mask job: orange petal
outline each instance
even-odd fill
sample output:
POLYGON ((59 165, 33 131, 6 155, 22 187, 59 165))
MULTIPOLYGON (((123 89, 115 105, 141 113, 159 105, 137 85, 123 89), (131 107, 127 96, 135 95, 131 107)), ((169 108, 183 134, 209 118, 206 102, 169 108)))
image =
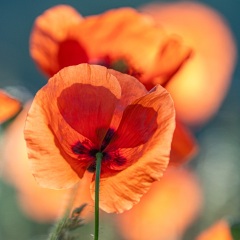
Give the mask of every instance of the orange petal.
POLYGON ((65 5, 58 5, 46 11, 40 16, 35 21, 31 35, 30 42, 30 52, 32 57, 35 61, 39 67, 46 75, 51 76, 59 71, 62 67, 78 64, 86 61, 87 56, 85 51, 83 47, 78 43, 70 33, 71 28, 75 25, 82 21, 82 18, 78 12, 73 8, 69 6, 65 5))
POLYGON ((200 209, 201 201, 201 196, 198 182, 193 174, 185 170, 168 170, 164 175, 160 182, 153 183, 149 191, 142 197, 141 201, 130 210, 116 216, 117 220, 117 227, 118 225, 125 240, 144 240, 149 239, 154 240, 165 239, 163 240, 179 239, 189 225, 196 217, 200 209))
POLYGON ((120 86, 117 80, 113 75, 109 74, 106 68, 101 66, 91 66, 86 64, 83 64, 63 69, 53 77, 49 81, 37 94, 30 109, 26 123, 25 136, 29 150, 29 157, 31 161, 33 174, 39 183, 43 186, 51 188, 66 188, 72 186, 82 178, 89 162, 79 161, 77 157, 72 150, 72 146, 79 141, 88 140, 94 144, 100 144, 110 124, 117 100, 120 98, 121 92, 120 86), (82 86, 85 91, 87 86, 87 92, 80 91, 82 86), (76 123, 74 119, 79 120, 76 123), (83 114, 84 118, 80 119, 83 114))
POLYGON ((185 163, 197 154, 198 151, 198 147, 196 141, 188 129, 182 124, 177 119, 176 124, 176 126, 173 137, 171 152, 170 159, 170 163, 168 163, 172 166, 177 166, 185 163))
MULTIPOLYGON (((107 147, 106 151, 110 151, 115 149, 115 147, 120 147, 118 150, 121 155, 133 164, 129 166, 121 172, 115 172, 114 176, 103 177, 100 181, 100 207, 107 212, 117 212, 119 213, 130 208, 139 201, 143 194, 147 192, 153 182, 159 180, 161 177, 168 164, 169 158, 172 135, 175 127, 175 114, 173 104, 170 96, 165 89, 160 86, 158 86, 148 94, 133 103, 132 105, 137 104, 141 105, 143 107, 130 107, 129 116, 123 114, 122 126, 120 122, 119 130, 120 138, 115 141, 113 136, 113 142, 107 147), (146 119, 144 114, 149 112, 144 110, 144 108, 152 109, 155 115, 153 119, 156 125, 156 129, 150 131, 151 134, 147 136, 148 138, 146 143, 144 138, 139 146, 135 146, 136 142, 132 139, 137 139, 147 131, 144 124, 144 129, 141 127, 144 123, 146 119), (135 135, 131 128, 138 129, 135 135), (131 121, 135 123, 137 127, 133 127, 131 121), (126 140, 126 146, 124 146, 126 140)), ((151 123, 148 118, 146 123, 151 123)), ((151 112, 148 116, 152 116, 151 112)), ((125 111, 128 112, 128 107, 125 111)), ((92 186, 94 189, 94 182, 92 186)), ((118 129, 116 133, 118 134, 118 129)))
POLYGON ((11 97, 5 92, 1 90, 0 91, 0 124, 4 122, 15 115, 20 109, 21 107, 21 105, 19 101, 11 97))
POLYGON ((217 222, 212 226, 200 234, 196 239, 197 240, 210 240, 214 239, 221 240, 233 240, 230 229, 228 224, 225 220, 221 220, 217 222))
POLYGON ((193 49, 193 54, 190 59, 173 77, 166 87, 171 94, 175 103, 176 110, 179 118, 189 124, 199 124, 208 120, 218 109, 227 92, 232 76, 236 61, 236 48, 231 31, 222 17, 214 10, 204 5, 193 2, 177 2, 179 3, 159 4, 155 4, 143 7, 144 12, 151 14, 158 23, 165 28, 168 34, 176 34, 182 37, 187 45, 193 49))

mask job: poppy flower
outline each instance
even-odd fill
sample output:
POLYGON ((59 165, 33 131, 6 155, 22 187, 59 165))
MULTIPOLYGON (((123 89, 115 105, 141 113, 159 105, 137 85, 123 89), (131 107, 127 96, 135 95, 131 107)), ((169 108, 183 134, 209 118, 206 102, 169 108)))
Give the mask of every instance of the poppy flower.
POLYGON ((223 219, 218 221, 213 225, 211 226, 200 234, 196 239, 197 240, 210 240, 214 239, 221 240, 233 240, 229 226, 227 222, 223 219))
POLYGON ((81 185, 75 190, 70 189, 56 190, 40 187, 36 182, 29 168, 29 162, 26 145, 23 132, 28 110, 32 102, 28 102, 20 113, 8 127, 4 133, 4 139, 2 149, 3 171, 2 179, 14 186, 16 190, 19 205, 24 214, 38 222, 52 222, 61 217, 71 201, 73 202, 72 209, 78 207, 82 204, 88 203, 81 214, 81 217, 88 221, 92 218, 93 208, 93 202, 90 195, 89 188, 87 185, 89 180, 88 178, 84 179, 81 185))
MULTIPOLYGON (((64 67, 74 65, 81 63, 93 63, 102 65, 134 76, 143 83, 148 90, 149 90, 157 84, 165 85, 190 57, 192 53, 190 49, 183 44, 181 39, 175 35, 168 35, 162 27, 157 26, 151 17, 139 13, 135 10, 130 8, 122 8, 108 11, 102 14, 83 18, 76 10, 69 6, 65 5, 60 5, 49 9, 37 18, 34 24, 30 40, 30 52, 32 57, 38 66, 47 76, 51 76, 64 67)), ((196 142, 191 134, 179 121, 173 140, 171 158, 171 164, 178 165, 184 163, 197 152, 196 142)))
POLYGON ((93 63, 102 65, 137 77, 149 90, 157 84, 164 84, 183 64, 191 56, 191 50, 183 44, 181 39, 173 35, 167 35, 161 27, 157 27, 155 23, 151 17, 139 13, 135 10, 130 8, 122 8, 108 11, 102 14, 84 18, 72 8, 66 5, 59 5, 48 10, 37 18, 33 27, 30 40, 30 53, 36 63, 47 76, 51 76, 64 67, 74 65, 81 63, 93 63), (155 81, 148 86, 147 86, 149 81, 155 81))
MULTIPOLYGON (((79 183, 88 172, 94 174, 96 165, 95 156, 97 152, 102 152, 103 156, 101 167, 100 190, 100 208, 107 212, 121 212, 130 208, 139 201, 141 196, 147 192, 153 182, 160 179, 168 164, 173 133, 175 125, 175 113, 173 104, 169 93, 159 85, 148 92, 140 82, 132 76, 125 74, 96 65, 81 64, 65 68, 51 78, 48 82, 36 95, 30 108, 26 122, 25 133, 32 172, 37 182, 44 187, 58 189, 70 188, 79 183)), ((92 194, 94 193, 94 179, 90 187, 92 194)))
POLYGON ((200 186, 195 175, 188 170, 180 169, 168 168, 161 181, 153 183, 149 191, 142 197, 141 201, 130 210, 116 216, 116 224, 119 228, 119 231, 126 240, 143 240, 147 239, 156 240, 162 239, 166 240, 181 239, 185 231, 189 226, 197 217, 200 211, 202 203, 202 196, 200 186))
POLYGON ((20 111, 21 106, 20 102, 16 99, 15 99, 10 96, 5 92, 1 90, 0 91, 0 124, 4 122, 15 115, 18 111, 20 111))
POLYGON ((193 53, 191 57, 168 82, 167 86, 165 86, 173 98, 178 116, 185 123, 193 125, 199 125, 205 122, 217 112, 228 90, 236 63, 236 57, 237 53, 236 46, 232 32, 225 19, 215 10, 206 5, 200 3, 189 1, 180 1, 182 2, 149 4, 141 8, 144 13, 149 14, 153 17, 156 23, 160 25, 166 30, 167 34, 176 34, 184 39, 184 42, 192 49, 193 53))

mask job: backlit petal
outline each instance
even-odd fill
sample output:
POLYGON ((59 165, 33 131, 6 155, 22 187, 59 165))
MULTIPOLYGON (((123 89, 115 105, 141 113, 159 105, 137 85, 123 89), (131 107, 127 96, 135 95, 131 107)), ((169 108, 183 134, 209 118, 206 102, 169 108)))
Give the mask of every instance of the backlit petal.
MULTIPOLYGON (((100 207, 107 212, 121 212, 132 207, 132 205, 138 202, 143 194, 146 193, 152 183, 160 179, 168 164, 170 151, 171 140, 175 125, 175 114, 173 104, 171 98, 164 88, 158 86, 148 94, 134 102, 126 108, 121 122, 115 136, 119 136, 119 138, 113 137, 113 141, 107 147, 106 151, 114 151, 118 146, 120 155, 127 159, 127 168, 120 172, 115 172, 115 175, 102 178, 100 182, 100 207), (133 164, 128 167, 128 161, 133 164), (150 130, 146 130, 149 126, 150 130)), ((118 170, 117 164, 113 166, 118 170)), ((118 167, 122 169, 123 166, 118 167)))
POLYGON ((0 90, 0 124, 12 117, 20 110, 21 106, 20 102, 17 100, 11 97, 6 93, 4 91, 0 90))
POLYGON ((71 34, 71 28, 83 20, 78 12, 73 8, 69 6, 65 5, 60 5, 49 9, 36 19, 33 28, 31 35, 30 42, 30 52, 32 57, 36 63, 39 67, 46 75, 51 76, 56 73, 62 68, 67 66, 79 64, 86 61, 87 57, 86 53, 83 47, 71 34))
POLYGON ((65 121, 75 130, 82 135, 90 140, 98 147, 99 147, 110 125, 117 103, 121 96, 121 89, 119 83, 115 77, 109 73, 105 67, 99 66, 92 66, 85 64, 62 70, 55 79, 49 86, 54 88, 54 85, 60 82, 61 87, 56 92, 58 108, 65 121))
MULTIPOLYGON (((73 171, 71 167, 68 163, 71 157, 66 154, 62 148, 52 129, 49 127, 50 123, 50 119, 48 119, 44 111, 42 104, 41 98, 37 95, 30 109, 26 123, 25 131, 25 138, 27 142, 28 151, 28 155, 30 160, 32 172, 36 180, 42 187, 53 188, 67 188, 71 187, 79 181, 78 175, 73 171)), ((79 176, 83 175, 83 172, 79 173, 79 176)))
POLYGON ((141 201, 130 210, 116 216, 120 232, 126 240, 145 240, 147 239, 156 240, 165 239, 163 240, 181 239, 181 236, 189 225, 196 217, 200 209, 201 203, 201 196, 199 184, 193 174, 185 170, 167 170, 160 182, 153 183, 149 191, 142 197, 141 201))
POLYGON ((211 8, 199 3, 193 2, 177 2, 179 3, 159 4, 155 4, 143 7, 144 12, 150 13, 159 24, 165 28, 168 34, 176 34, 182 37, 187 45, 193 49, 193 54, 189 60, 173 77, 166 87, 171 94, 175 103, 176 110, 179 118, 190 124, 199 124, 204 122, 210 118, 218 109, 227 92, 232 76, 236 61, 236 48, 232 34, 228 26, 220 15, 211 8))

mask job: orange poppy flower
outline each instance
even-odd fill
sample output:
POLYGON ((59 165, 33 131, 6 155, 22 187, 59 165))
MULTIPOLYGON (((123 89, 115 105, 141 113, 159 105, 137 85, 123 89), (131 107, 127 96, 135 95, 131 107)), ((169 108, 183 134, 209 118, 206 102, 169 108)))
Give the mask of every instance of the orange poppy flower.
POLYGON ((187 45, 192 49, 193 53, 190 60, 186 62, 172 78, 168 83, 166 87, 173 98, 177 114, 179 118, 188 124, 196 125, 206 122, 218 109, 226 94, 229 87, 236 61, 236 46, 231 31, 223 18, 219 13, 207 6, 202 4, 190 1, 186 2, 151 4, 147 5, 140 9, 154 18, 155 22, 162 26, 168 34, 176 34, 182 37, 187 45))
POLYGON ((61 5, 49 9, 36 19, 32 32, 30 40, 30 53, 33 58, 42 71, 51 76, 64 67, 81 63, 93 63, 103 65, 137 77, 150 90, 156 83, 161 84, 169 80, 189 57, 191 53, 190 49, 183 45, 179 37, 167 35, 161 27, 157 27, 151 17, 139 13, 135 10, 130 8, 122 8, 108 11, 99 15, 82 18, 71 6, 61 5), (150 80, 155 82, 149 84, 150 80))
MULTIPOLYGON (((161 27, 157 27, 154 21, 148 16, 139 13, 135 10, 130 8, 125 8, 109 11, 100 15, 92 16, 84 18, 74 9, 66 5, 59 5, 48 10, 36 19, 32 32, 30 40, 30 51, 31 55, 39 67, 47 76, 51 76, 64 67, 81 63, 97 63, 132 75, 139 79, 149 90, 158 83, 165 84, 179 69, 191 55, 190 49, 183 45, 181 39, 173 35, 167 35, 161 27)), ((196 153, 197 148, 193 136, 178 121, 176 132, 173 139, 171 161, 174 165, 183 163, 196 153)))
POLYGON ((116 216, 117 224, 116 224, 119 228, 120 232, 126 240, 147 240, 145 239, 157 240, 162 239, 167 240, 180 239, 187 228, 197 217, 201 206, 202 200, 201 192, 199 184, 195 176, 187 170, 179 169, 173 169, 169 168, 160 181, 153 184, 148 192, 142 197, 141 201, 130 210, 116 216))
POLYGON ((233 240, 230 229, 228 224, 225 220, 221 220, 217 222, 212 226, 203 232, 198 236, 196 240, 210 240, 214 239, 221 240, 233 240))
POLYGON ((88 204, 80 215, 86 220, 91 219, 93 211, 93 202, 90 195, 89 188, 87 185, 89 180, 88 178, 84 179, 82 184, 75 190, 54 190, 40 187, 36 182, 30 171, 26 145, 23 132, 27 113, 30 107, 30 101, 22 111, 6 130, 4 136, 4 140, 2 149, 3 167, 3 179, 13 185, 16 189, 20 207, 27 216, 39 222, 47 222, 54 221, 63 215, 66 208, 73 200, 72 208, 73 209, 78 207, 82 204, 86 203, 88 204), (75 195, 73 199, 71 195, 75 195))
POLYGON ((15 115, 20 109, 21 107, 21 105, 19 101, 15 99, 10 96, 5 92, 1 90, 0 91, 0 124, 4 122, 15 115))
MULTIPOLYGON (((85 173, 95 173, 95 156, 98 151, 103 153, 102 167, 100 183, 100 207, 107 212, 121 212, 132 207, 149 188, 153 182, 159 180, 168 164, 172 137, 175 125, 175 114, 173 104, 169 95, 163 87, 159 86, 148 92, 138 80, 131 76, 95 65, 81 64, 62 69, 59 73, 53 76, 48 82, 37 94, 28 113, 25 129, 25 133, 33 175, 39 184, 44 187, 59 189, 71 188, 83 178, 85 173)), ((94 191, 94 181, 91 187, 92 194, 94 191)))

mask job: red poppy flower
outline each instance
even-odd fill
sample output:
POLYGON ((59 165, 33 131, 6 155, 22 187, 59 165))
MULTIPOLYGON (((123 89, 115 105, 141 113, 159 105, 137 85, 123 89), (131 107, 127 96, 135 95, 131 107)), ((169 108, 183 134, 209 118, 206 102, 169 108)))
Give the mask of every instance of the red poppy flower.
POLYGON ((0 124, 4 122, 15 115, 20 109, 21 107, 21 105, 19 101, 15 99, 10 96, 5 92, 1 90, 0 91, 0 124))
POLYGON ((217 112, 228 90, 236 63, 236 57, 237 53, 235 41, 232 33, 224 18, 218 12, 206 5, 191 1, 182 2, 150 4, 142 8, 142 11, 152 16, 157 24, 161 25, 166 30, 167 34, 176 34, 184 39, 184 42, 192 49, 193 53, 190 60, 186 62, 165 86, 173 98, 178 116, 182 120, 188 124, 197 125, 201 124, 207 121, 211 116, 217 112))
MULTIPOLYGON (((157 84, 166 84, 191 55, 190 49, 183 45, 181 39, 175 35, 167 35, 161 27, 157 27, 154 21, 149 16, 138 13, 136 10, 129 8, 118 9, 109 11, 100 15, 92 16, 84 18, 74 9, 69 6, 61 5, 49 9, 36 19, 32 32, 30 42, 30 51, 31 55, 39 67, 46 75, 51 76, 64 67, 81 63, 96 63, 134 76, 144 84, 149 90, 157 84)), ((190 133, 178 121, 176 132, 173 139, 171 161, 174 165, 183 163, 196 153, 197 147, 194 139, 190 133)))
POLYGON ((173 104, 169 95, 163 87, 157 86, 148 93, 144 87, 136 78, 96 65, 81 64, 63 69, 49 80, 48 84, 41 89, 37 94, 28 113, 25 130, 25 136, 28 148, 32 171, 38 183, 43 187, 63 189, 72 187, 81 180, 86 172, 95 173, 95 156, 98 151, 103 153, 102 167, 100 183, 100 207, 107 212, 121 212, 132 207, 149 188, 153 182, 159 180, 168 164, 171 144, 175 124, 173 104))

